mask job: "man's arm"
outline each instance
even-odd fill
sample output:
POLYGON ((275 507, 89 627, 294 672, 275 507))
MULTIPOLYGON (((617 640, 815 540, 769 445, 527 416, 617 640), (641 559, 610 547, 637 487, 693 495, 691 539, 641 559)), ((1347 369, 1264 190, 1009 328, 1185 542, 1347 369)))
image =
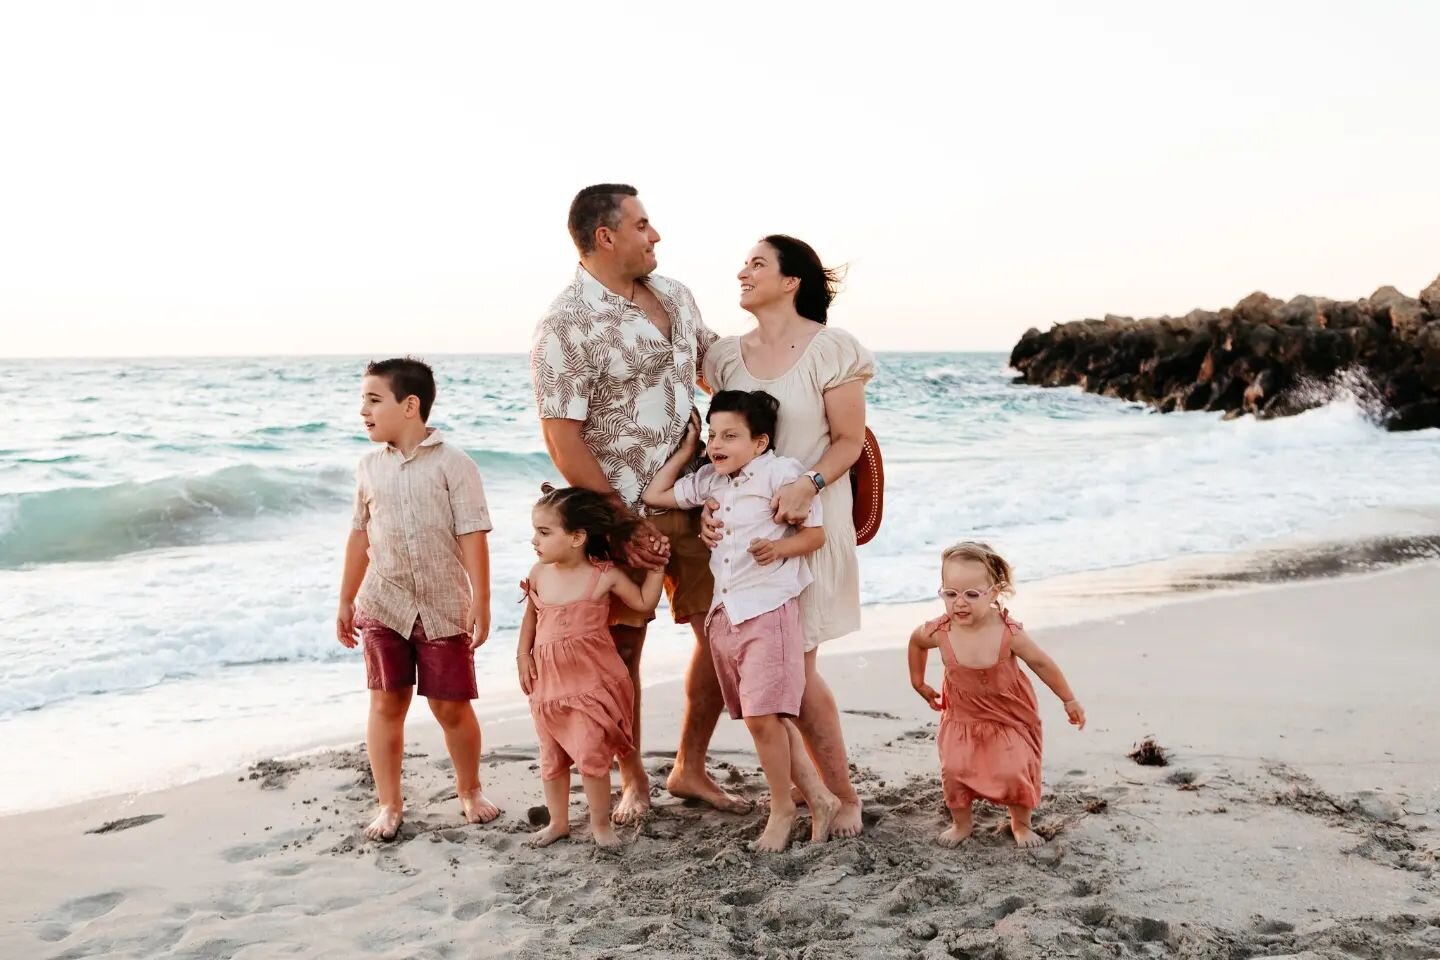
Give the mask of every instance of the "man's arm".
MULTIPOLYGON (((606 496, 617 508, 628 514, 630 509, 612 487, 598 461, 581 436, 583 423, 577 420, 554 418, 541 418, 542 433, 550 456, 568 485, 588 489, 606 496)), ((630 565, 650 569, 664 567, 668 561, 669 549, 668 539, 648 521, 641 518, 636 531, 627 544, 628 561, 630 565)))
POLYGON ((571 419, 543 418, 541 422, 542 432, 548 453, 568 485, 592 490, 606 496, 619 506, 624 507, 623 501, 611 486, 609 481, 594 455, 582 438, 583 422, 571 419))

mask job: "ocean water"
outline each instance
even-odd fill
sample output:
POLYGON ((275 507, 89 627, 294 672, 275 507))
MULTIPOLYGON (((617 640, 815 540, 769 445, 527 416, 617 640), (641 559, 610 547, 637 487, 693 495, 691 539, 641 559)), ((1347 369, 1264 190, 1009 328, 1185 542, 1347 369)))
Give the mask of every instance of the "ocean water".
MULTIPOLYGON (((357 734, 365 704, 361 658, 335 643, 332 623, 356 460, 371 447, 358 422, 359 358, 302 358, 27 361, 9 372, 13 415, 0 435, 0 733, 8 747, 0 782, 0 812, 219 770, 259 753, 357 734)), ((1012 385, 1002 354, 887 354, 868 392, 870 423, 880 440, 887 473, 885 521, 877 538, 861 550, 864 603, 895 603, 933 596, 939 549, 958 538, 987 539, 1011 560, 1021 583, 1202 553, 1221 553, 1311 531, 1362 511, 1433 506, 1440 467, 1440 431, 1384 434, 1343 393, 1325 407, 1286 420, 1221 422, 1213 413, 1157 415, 1141 407, 1079 392, 1012 385)), ((479 660, 484 707, 515 709, 520 702, 511 657, 520 616, 516 585, 532 561, 527 518, 541 482, 559 479, 543 450, 523 356, 434 357, 440 392, 431 421, 479 463, 493 515, 494 631, 479 660)), ((679 674, 689 649, 673 625, 674 644, 647 644, 646 681, 679 674)))

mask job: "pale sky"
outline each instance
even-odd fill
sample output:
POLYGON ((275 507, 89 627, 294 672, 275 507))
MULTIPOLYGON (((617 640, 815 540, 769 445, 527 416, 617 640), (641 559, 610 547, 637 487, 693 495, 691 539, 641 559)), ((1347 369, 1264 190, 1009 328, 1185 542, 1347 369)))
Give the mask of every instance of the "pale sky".
POLYGON ((636 184, 661 235, 660 272, 691 285, 709 325, 726 334, 746 328, 733 274, 763 232, 792 232, 852 271, 831 318, 875 349, 1007 349, 1027 327, 1107 313, 1147 315, 1229 305, 1253 290, 1358 298, 1387 283, 1413 294, 1440 273, 1440 75, 1434 66, 1440 4, 1430 3, 809 3, 628 3, 78 2, 49 0, 0 6, 0 356, 524 351, 538 315, 574 271, 564 214, 578 187, 612 179, 636 184))

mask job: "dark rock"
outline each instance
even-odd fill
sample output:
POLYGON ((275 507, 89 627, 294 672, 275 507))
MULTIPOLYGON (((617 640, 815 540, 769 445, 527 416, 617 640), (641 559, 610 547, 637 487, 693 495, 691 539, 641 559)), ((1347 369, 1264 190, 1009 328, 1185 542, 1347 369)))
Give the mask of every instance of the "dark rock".
POLYGON ((1114 315, 1028 330, 1012 350, 1010 363, 1020 374, 1014 382, 1045 386, 1079 386, 1090 392, 1153 405, 1162 412, 1208 410, 1231 417, 1248 414, 1266 418, 1291 415, 1320 405, 1341 390, 1354 395, 1376 422, 1396 431, 1440 426, 1440 281, 1439 277, 1415 299, 1387 286, 1361 301, 1339 301, 1300 295, 1285 303, 1257 291, 1230 308, 1138 320, 1114 315))

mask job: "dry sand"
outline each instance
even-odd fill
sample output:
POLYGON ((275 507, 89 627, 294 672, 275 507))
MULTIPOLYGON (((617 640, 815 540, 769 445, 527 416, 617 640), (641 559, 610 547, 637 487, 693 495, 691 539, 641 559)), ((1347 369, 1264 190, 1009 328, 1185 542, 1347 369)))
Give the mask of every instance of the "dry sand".
MULTIPOLYGON (((1440 958, 1440 695, 1440 565, 1429 563, 1383 573, 1198 599, 1077 626, 1032 632, 1063 666, 1087 707, 1091 727, 1074 732, 1044 691, 1046 796, 1035 821, 1050 842, 1033 855, 1014 849, 997 810, 984 808, 976 838, 952 852, 931 843, 943 823, 931 714, 906 683, 903 638, 929 608, 868 611, 864 643, 886 648, 854 653, 854 641, 821 656, 841 706, 867 818, 863 837, 763 856, 747 852, 764 815, 728 816, 662 798, 617 854, 587 844, 582 800, 576 782, 575 839, 538 852, 524 846, 530 808, 542 803, 527 715, 487 724, 486 790, 505 810, 495 825, 462 827, 438 733, 423 707, 414 713, 406 781, 411 813, 398 842, 374 846, 358 834, 372 800, 364 752, 356 747, 279 762, 178 788, 6 818, 0 957, 37 957, 708 957, 1187 957, 1440 958), (1125 753, 1151 733, 1173 755, 1170 767, 1136 766, 1125 753)), ((722 720, 710 766, 735 789, 760 799, 765 789, 742 725, 722 720)), ((658 784, 676 739, 680 690, 671 684, 647 691, 645 747, 658 784)))

